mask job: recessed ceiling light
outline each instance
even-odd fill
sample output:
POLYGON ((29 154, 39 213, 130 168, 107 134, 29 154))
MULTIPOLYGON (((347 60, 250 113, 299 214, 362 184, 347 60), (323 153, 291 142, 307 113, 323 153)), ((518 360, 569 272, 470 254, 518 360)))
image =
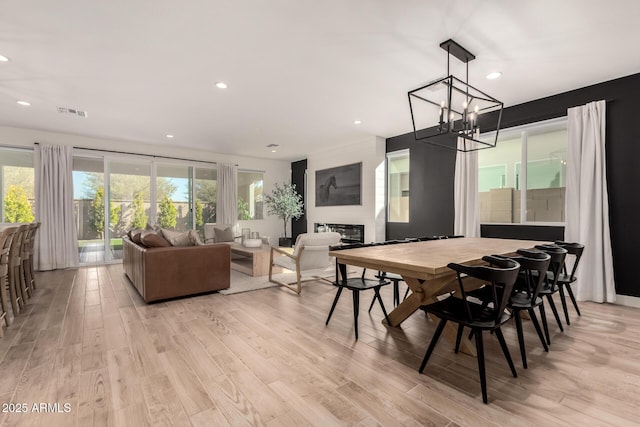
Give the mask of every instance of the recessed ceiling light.
POLYGON ((224 82, 217 82, 216 85, 217 88, 221 89, 225 89, 229 86, 224 82))
POLYGON ((29 102, 25 101, 17 101, 17 105, 18 104, 22 106, 30 106, 31 104, 29 102))
POLYGON ((354 123, 356 125, 360 125, 362 123, 361 120, 354 120, 353 124, 354 123))
POLYGON ((169 139, 175 138, 174 137, 174 135, 170 134, 166 134, 165 137, 169 139))
POLYGON ((1 55, 0 56, 0 62, 8 62, 9 60, 9 58, 5 56, 1 55))
POLYGON ((490 72, 486 77, 486 78, 491 80, 496 79, 500 77, 502 73, 500 72, 490 72))
POLYGON ((272 153, 276 153, 276 150, 271 150, 272 153))

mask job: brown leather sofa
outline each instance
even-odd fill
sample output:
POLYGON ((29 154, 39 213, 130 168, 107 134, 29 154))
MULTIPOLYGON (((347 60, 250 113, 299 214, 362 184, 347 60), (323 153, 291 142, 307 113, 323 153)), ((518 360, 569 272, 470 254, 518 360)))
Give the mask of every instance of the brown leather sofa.
POLYGON ((166 247, 150 248, 143 247, 132 241, 127 237, 123 237, 123 264, 125 273, 143 298, 147 302, 192 295, 229 288, 230 284, 230 247, 226 244, 215 244, 199 246, 166 247))

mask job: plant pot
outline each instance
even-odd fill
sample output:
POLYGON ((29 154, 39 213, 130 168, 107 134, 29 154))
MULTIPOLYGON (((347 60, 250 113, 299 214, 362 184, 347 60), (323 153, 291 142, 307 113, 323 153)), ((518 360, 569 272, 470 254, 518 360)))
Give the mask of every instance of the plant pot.
POLYGON ((289 237, 280 237, 279 240, 278 245, 281 247, 291 247, 292 245, 292 239, 289 237))

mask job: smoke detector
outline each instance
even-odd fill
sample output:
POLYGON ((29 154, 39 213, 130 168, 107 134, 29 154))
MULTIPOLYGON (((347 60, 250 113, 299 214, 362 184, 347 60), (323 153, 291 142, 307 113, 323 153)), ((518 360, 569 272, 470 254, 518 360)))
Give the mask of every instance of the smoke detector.
POLYGON ((59 113, 75 115, 83 118, 87 118, 89 114, 85 111, 69 108, 62 107, 58 107, 58 111, 59 113))

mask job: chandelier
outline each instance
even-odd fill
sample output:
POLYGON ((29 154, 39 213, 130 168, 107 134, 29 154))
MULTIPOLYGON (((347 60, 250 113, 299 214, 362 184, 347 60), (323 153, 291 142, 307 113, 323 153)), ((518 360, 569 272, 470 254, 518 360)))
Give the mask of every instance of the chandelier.
POLYGON ((446 148, 466 152, 495 147, 497 140, 502 115, 503 103, 469 84, 468 79, 469 62, 476 58, 469 51, 451 39, 441 43, 440 47, 447 51, 447 76, 433 81, 423 86, 408 92, 409 102, 415 139, 446 148), (451 54, 466 65, 466 78, 464 82, 450 73, 450 60, 451 54), (495 129, 495 138, 489 141, 480 139, 480 123, 481 119, 484 126, 490 129, 495 129), (448 134, 449 138, 439 137, 448 134), (454 146, 452 140, 457 140, 454 146))

